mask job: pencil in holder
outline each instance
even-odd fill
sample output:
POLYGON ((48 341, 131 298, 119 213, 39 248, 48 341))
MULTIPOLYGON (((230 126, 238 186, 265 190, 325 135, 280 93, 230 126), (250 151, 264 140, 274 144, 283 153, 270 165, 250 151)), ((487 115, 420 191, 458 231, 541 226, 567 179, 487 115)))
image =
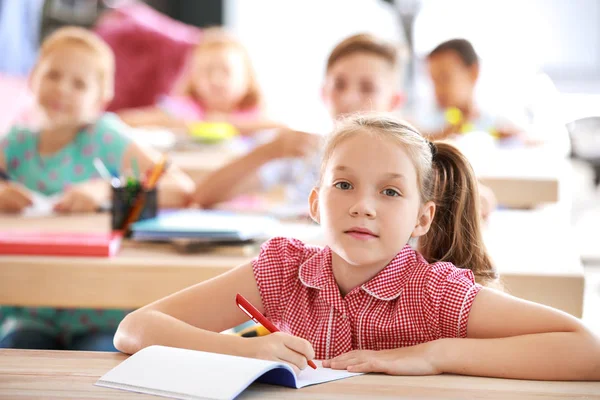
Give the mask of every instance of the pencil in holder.
MULTIPOLYGON (((156 217, 158 212, 158 196, 156 187, 150 190, 142 189, 142 184, 136 183, 132 185, 112 187, 112 201, 111 226, 112 230, 121 230, 124 224, 131 212, 141 190, 144 190, 144 206, 139 216, 135 222, 156 217)), ((129 237, 131 233, 127 232, 126 237, 129 237)))

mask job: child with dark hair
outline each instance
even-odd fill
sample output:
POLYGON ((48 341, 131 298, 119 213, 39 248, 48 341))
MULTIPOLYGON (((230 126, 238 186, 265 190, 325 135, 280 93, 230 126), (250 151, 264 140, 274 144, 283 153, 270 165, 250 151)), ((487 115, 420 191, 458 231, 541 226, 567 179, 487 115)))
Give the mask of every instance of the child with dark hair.
POLYGON ((472 44, 467 39, 453 39, 442 43, 432 50, 427 57, 428 73, 433 84, 437 106, 436 110, 425 115, 415 114, 415 123, 430 136, 441 139, 451 136, 474 131, 482 131, 490 133, 496 139, 519 138, 523 132, 512 122, 496 113, 480 108, 477 104, 475 98, 475 88, 479 78, 480 70, 479 58, 472 44))

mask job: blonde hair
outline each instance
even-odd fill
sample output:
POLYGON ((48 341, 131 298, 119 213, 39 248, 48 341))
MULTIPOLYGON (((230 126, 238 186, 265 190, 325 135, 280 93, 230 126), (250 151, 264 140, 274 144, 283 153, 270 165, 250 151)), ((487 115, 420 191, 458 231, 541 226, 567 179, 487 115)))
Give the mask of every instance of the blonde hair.
POLYGON ((37 65, 46 57, 58 48, 70 44, 80 45, 91 51, 97 57, 101 83, 100 82, 102 100, 106 102, 111 101, 114 95, 114 85, 115 65, 114 54, 112 50, 102 38, 93 32, 89 30, 79 27, 69 26, 58 29, 46 38, 41 45, 38 58, 37 65))
MULTIPOLYGON (((243 45, 233 36, 221 28, 212 27, 204 29, 202 37, 200 41, 193 50, 192 59, 198 55, 210 50, 217 49, 233 49, 241 54, 245 64, 248 81, 248 87, 246 93, 237 106, 237 108, 241 110, 259 107, 262 103, 262 97, 257 78, 249 54, 243 45)), ((178 87, 177 93, 186 96, 197 97, 193 81, 193 77, 188 73, 178 87)))
POLYGON ((348 56, 359 53, 365 53, 375 55, 389 63, 392 68, 399 72, 405 61, 405 52, 402 48, 371 34, 365 33, 359 33, 351 36, 338 43, 331 53, 327 61, 326 68, 327 72, 341 59, 348 56))
POLYGON ((471 269, 477 282, 489 286, 499 286, 497 273, 487 253, 481 233, 478 189, 478 184, 471 165, 462 153, 455 147, 448 143, 440 142, 432 144, 413 127, 407 123, 388 114, 357 114, 340 121, 326 142, 321 169, 321 177, 334 150, 343 141, 352 135, 365 133, 392 140, 403 146, 407 151, 416 169, 421 202, 433 201, 436 205, 436 212, 429 231, 419 239, 417 249, 430 264, 440 261, 452 262, 456 267, 471 269))

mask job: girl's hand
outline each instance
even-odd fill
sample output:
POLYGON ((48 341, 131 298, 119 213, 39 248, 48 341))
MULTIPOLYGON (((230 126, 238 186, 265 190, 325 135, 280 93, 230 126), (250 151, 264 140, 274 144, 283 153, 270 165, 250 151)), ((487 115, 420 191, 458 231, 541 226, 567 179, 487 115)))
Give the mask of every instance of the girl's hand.
POLYGON ((369 350, 355 350, 341 355, 332 359, 323 361, 323 367, 335 369, 344 369, 350 372, 357 372, 368 373, 372 372, 393 375, 434 375, 442 373, 433 363, 432 348, 433 341, 415 346, 386 350, 375 351, 369 350))
POLYGON ((275 138, 270 144, 274 157, 279 158, 304 157, 314 155, 318 149, 322 137, 309 133, 287 129, 281 129, 275 138))
POLYGON ((479 183, 479 189, 480 212, 482 219, 486 220, 492 212, 496 209, 497 205, 497 200, 495 195, 493 191, 488 187, 479 183))
POLYGON ((26 188, 19 184, 11 182, 7 182, 3 183, 0 183, 0 212, 13 213, 17 213, 21 212, 26 208, 32 205, 33 203, 32 197, 30 193, 26 188))
POLYGON ((291 366, 294 370, 297 373, 307 367, 307 360, 312 360, 315 355, 312 345, 307 340, 281 332, 276 332, 268 335, 254 338, 244 339, 248 341, 244 348, 244 356, 261 359, 284 362, 291 366))
POLYGON ((94 191, 89 184, 80 184, 72 187, 68 189, 58 203, 54 207, 55 212, 68 213, 85 213, 94 212, 99 209, 102 203, 103 194, 104 190, 94 191))

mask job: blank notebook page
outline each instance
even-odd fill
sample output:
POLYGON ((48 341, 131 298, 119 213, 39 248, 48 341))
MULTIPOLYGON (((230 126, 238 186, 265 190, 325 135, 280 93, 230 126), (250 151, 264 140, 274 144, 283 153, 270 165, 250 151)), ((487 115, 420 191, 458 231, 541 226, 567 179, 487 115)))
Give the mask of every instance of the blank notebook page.
POLYGON ((264 382, 283 385, 289 384, 298 388, 314 384, 345 378, 359 374, 320 368, 313 370, 309 368, 301 372, 299 379, 295 383, 292 369, 286 365, 270 361, 159 346, 152 346, 142 350, 129 358, 100 378, 95 385, 181 399, 233 399, 260 376, 276 367, 286 368, 291 374, 286 374, 282 369, 270 372, 264 382))

